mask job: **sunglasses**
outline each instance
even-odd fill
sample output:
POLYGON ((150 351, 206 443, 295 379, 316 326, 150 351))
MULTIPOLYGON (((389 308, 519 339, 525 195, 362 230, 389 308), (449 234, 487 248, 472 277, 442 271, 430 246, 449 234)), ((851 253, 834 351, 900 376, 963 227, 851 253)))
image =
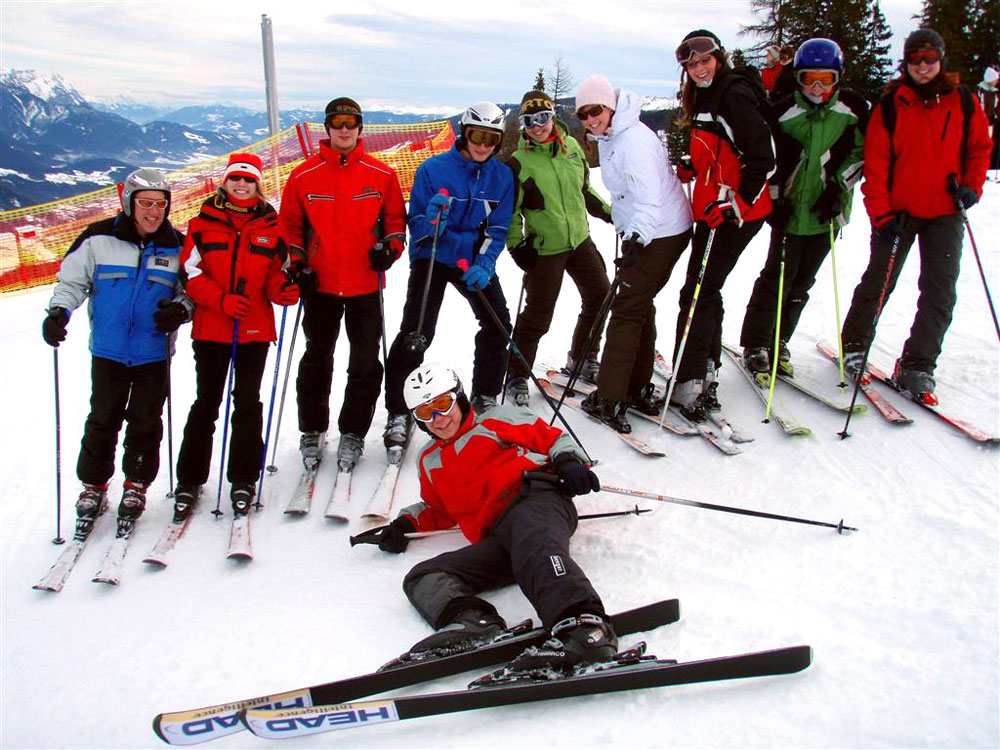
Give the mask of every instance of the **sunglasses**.
POLYGON ((256 183, 256 178, 250 176, 242 175, 231 175, 226 179, 236 182, 256 183))
POLYGON ((335 130, 343 128, 352 130, 358 127, 360 122, 358 116, 347 114, 333 115, 328 122, 328 128, 335 130))
POLYGON ((501 142, 501 134, 494 132, 470 128, 467 133, 467 137, 470 142, 477 145, 495 146, 501 142))
POLYGON ((550 111, 543 111, 535 113, 519 115, 518 120, 522 128, 527 129, 531 127, 544 126, 548 124, 554 117, 554 112, 550 111))
POLYGON ((152 208, 163 209, 167 207, 169 201, 165 199, 136 198, 135 201, 139 207, 146 209, 152 208))
POLYGON ((833 87, 839 80, 839 73, 834 70, 800 70, 796 72, 796 81, 804 88, 808 88, 818 83, 825 88, 833 87))
POLYGON ((604 111, 604 105, 597 104, 597 105, 586 106, 579 109, 576 112, 577 119, 582 123, 588 119, 599 116, 604 111))
POLYGON ((428 423, 432 421, 436 415, 446 416, 451 412, 457 402, 457 398, 455 392, 447 392, 434 398, 428 402, 416 406, 412 411, 414 418, 421 422, 428 423))
POLYGON ((932 65, 941 61, 941 52, 935 49, 929 50, 917 50, 912 52, 907 55, 906 61, 908 65, 916 66, 922 63, 932 65))
POLYGON ((701 36, 685 40, 676 50, 675 55, 678 63, 685 64, 696 54, 700 55, 710 53, 721 49, 714 38, 701 36))

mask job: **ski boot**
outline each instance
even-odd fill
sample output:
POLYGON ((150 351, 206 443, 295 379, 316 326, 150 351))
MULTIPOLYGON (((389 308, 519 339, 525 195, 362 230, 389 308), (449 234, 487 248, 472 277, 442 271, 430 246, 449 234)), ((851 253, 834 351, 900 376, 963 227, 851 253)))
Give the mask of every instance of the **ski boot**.
POLYGON ((791 363, 790 358, 790 351, 786 341, 782 340, 779 342, 778 357, 778 372, 788 377, 794 377, 794 367, 791 363))
POLYGON ((905 367, 901 359, 897 359, 894 366, 892 378, 902 394, 913 400, 929 406, 935 406, 939 403, 934 393, 935 380, 931 373, 921 370, 905 367))
POLYGON ((180 484, 176 488, 174 495, 174 510, 173 523, 178 524, 182 523, 190 516, 193 511, 201 492, 201 486, 180 484))
POLYGON ((506 387, 506 397, 509 402, 517 406, 527 408, 529 404, 530 397, 528 383, 527 379, 522 377, 510 377, 506 387))
POLYGON ((362 455, 364 447, 364 442, 362 438, 355 434, 351 433, 345 433, 341 435, 337 453, 338 467, 340 471, 352 471, 355 466, 362 455))
POLYGON ((484 606, 459 610, 448 623, 436 632, 413 645, 406 653, 382 666, 378 671, 382 671, 420 661, 448 656, 473 650, 493 641, 508 628, 502 617, 490 606, 484 602, 484 606))
POLYGON ((325 441, 325 432, 311 431, 307 432, 303 432, 300 438, 300 452, 302 456, 303 464, 307 471, 317 471, 322 458, 325 441))
POLYGON ((671 404, 677 407, 681 414, 688 419, 695 422, 704 422, 707 418, 707 413, 701 397, 705 387, 703 379, 692 379, 678 383, 674 388, 671 398, 671 404))
POLYGON ((625 402, 613 402, 600 396, 598 391, 593 391, 581 402, 581 408, 589 415, 613 428, 617 431, 626 434, 631 433, 632 428, 627 416, 627 406, 625 402))
POLYGON ((497 406, 497 400, 495 396, 483 394, 474 394, 471 398, 471 402, 472 408, 476 415, 480 415, 497 406))
POLYGON ((770 357, 767 347, 754 346, 743 348, 743 363, 746 369, 751 373, 755 375, 769 375, 770 371, 770 357))
MULTIPOLYGON (((858 381, 865 355, 864 351, 847 351, 845 350, 843 354, 843 363, 844 373, 851 383, 858 381)), ((871 382, 871 376, 866 372, 859 380, 864 386, 871 382)))
POLYGON ((74 536, 78 540, 86 539, 92 529, 97 517, 102 514, 107 507, 107 485, 84 484, 76 504, 77 521, 74 536))
POLYGON ((146 492, 148 485, 130 480, 125 480, 123 494, 119 506, 117 519, 118 525, 116 536, 121 537, 129 535, 136 521, 144 511, 146 503, 146 492))
POLYGON ((658 417, 661 415, 665 402, 665 396, 657 394, 657 389, 653 383, 649 383, 641 388, 637 395, 629 398, 627 403, 629 408, 633 409, 649 416, 658 417))
MULTIPOLYGON (((597 386, 600 366, 600 363, 592 357, 587 357, 582 363, 578 377, 583 381, 597 386)), ((571 375, 575 371, 578 361, 572 357, 572 353, 568 353, 566 364, 563 369, 564 374, 571 375)))
POLYGON ((232 484, 231 489, 231 502, 235 516, 244 516, 248 515, 255 495, 255 482, 237 482, 232 484))
POLYGON ((390 413, 387 419, 386 425, 383 435, 383 439, 385 447, 390 450, 397 448, 401 450, 405 448, 408 442, 412 425, 412 418, 409 413, 395 414, 390 413))

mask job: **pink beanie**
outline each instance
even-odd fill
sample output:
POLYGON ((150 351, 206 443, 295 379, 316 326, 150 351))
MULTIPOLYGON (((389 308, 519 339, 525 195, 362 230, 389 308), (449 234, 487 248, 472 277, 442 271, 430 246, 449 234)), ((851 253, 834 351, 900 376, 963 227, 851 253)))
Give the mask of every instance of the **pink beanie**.
POLYGON ((615 91, 609 80, 601 74, 596 74, 589 77, 581 83, 577 91, 575 105, 577 109, 590 105, 600 104, 614 110, 617 104, 615 91))

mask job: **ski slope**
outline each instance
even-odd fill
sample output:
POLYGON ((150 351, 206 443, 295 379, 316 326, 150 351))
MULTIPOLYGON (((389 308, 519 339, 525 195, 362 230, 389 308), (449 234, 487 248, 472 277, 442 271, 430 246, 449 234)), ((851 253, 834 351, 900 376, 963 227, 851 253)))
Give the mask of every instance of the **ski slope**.
MULTIPOLYGON (((681 599, 681 621, 644 635, 651 654, 687 660, 807 643, 814 648, 814 665, 799 675, 583 698, 438 717, 292 741, 288 746, 381 748, 924 747, 992 748, 1000 745, 998 722, 998 500, 1000 448, 979 446, 917 406, 882 390, 914 423, 893 427, 871 411, 852 418, 850 439, 840 440, 844 416, 791 392, 782 399, 813 435, 787 438, 775 424, 762 424, 763 409, 744 379, 725 361, 719 395, 729 419, 755 439, 737 456, 724 456, 699 438, 681 438, 635 419, 635 434, 665 450, 665 458, 644 458, 576 411, 566 414, 593 456, 603 483, 859 527, 856 533, 641 501, 654 514, 583 522, 574 539, 574 553, 613 612, 671 596, 681 599)), ((114 531, 110 517, 103 518, 63 592, 51 595, 30 589, 55 560, 55 446, 52 350, 41 341, 40 326, 50 291, 0 298, 3 412, 0 499, 2 550, 2 748, 162 748, 150 727, 153 715, 272 693, 372 670, 430 632, 402 595, 401 580, 412 564, 463 543, 455 534, 416 540, 405 555, 388 555, 371 546, 349 547, 348 536, 368 527, 360 521, 338 526, 322 517, 336 461, 325 462, 311 514, 297 519, 281 513, 299 474, 294 394, 289 392, 277 452, 278 472, 264 481, 264 510, 252 516, 253 562, 227 561, 228 485, 222 499, 226 520, 213 519, 219 456, 198 512, 164 571, 141 563, 171 517, 165 437, 160 475, 134 535, 118 589, 90 582, 114 531)), ((971 249, 966 241, 958 303, 937 372, 941 407, 995 434, 1000 430, 1000 351, 971 249)), ((90 394, 86 315, 78 314, 60 350, 63 536, 70 537, 77 484, 74 468, 90 394)), ((833 280, 827 260, 791 345, 797 368, 834 381, 837 372, 814 348, 815 339, 835 340, 833 280)), ((906 337, 915 307, 918 260, 914 251, 882 319, 871 359, 889 368, 906 337)), ((452 364, 468 381, 475 323, 464 301, 449 291, 429 358, 452 364)), ((735 345, 748 296, 766 255, 766 229, 747 250, 726 285, 725 339, 735 345)), ((989 183, 984 201, 970 213, 991 290, 1000 294, 1000 184, 989 183)), ((868 259, 868 228, 860 209, 836 249, 842 316, 868 259)), ((184 327, 173 365, 173 439, 176 453, 195 385, 188 327, 184 327)), ((568 282, 536 363, 563 364, 578 301, 574 286, 568 282)), ((384 411, 379 407, 354 482, 355 503, 363 505, 382 472, 384 411)), ((657 301, 660 349, 670 355, 685 257, 657 301)), ((402 262, 389 271, 386 305, 390 337, 398 329, 407 272, 402 262)), ((534 614, 520 591, 513 587, 487 594, 511 624, 534 614)), ((582 513, 631 508, 634 499, 603 493, 577 499, 582 513)), ((512 312, 518 300, 520 273, 507 257, 497 265, 512 312)), ((218 749, 280 746, 242 733, 212 743, 218 749)), ((413 450, 399 484, 401 505, 415 498, 413 450)), ((610 226, 594 223, 594 238, 609 262, 615 249, 610 226)), ((335 366, 334 410, 345 383, 344 348, 335 366)), ((458 690, 475 674, 438 681, 425 689, 458 690)), ((264 377, 265 407, 273 373, 273 360, 264 377)), ((116 504, 123 479, 116 473, 111 492, 116 504)), ((533 393, 532 406, 544 413, 544 401, 533 393)))

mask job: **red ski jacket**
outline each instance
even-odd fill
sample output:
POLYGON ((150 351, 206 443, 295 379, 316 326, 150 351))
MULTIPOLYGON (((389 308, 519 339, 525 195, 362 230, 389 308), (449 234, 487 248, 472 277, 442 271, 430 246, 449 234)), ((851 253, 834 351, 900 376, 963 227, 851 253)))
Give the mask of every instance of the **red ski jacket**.
POLYGON ((924 101, 913 87, 903 82, 893 93, 896 115, 891 144, 882 113, 883 103, 879 103, 872 112, 866 133, 864 156, 864 182, 860 185, 868 215, 874 223, 891 212, 905 211, 914 217, 926 219, 959 213, 948 188, 948 175, 957 174, 960 183, 981 195, 987 172, 992 145, 988 132, 986 117, 974 96, 974 108, 969 122, 965 163, 960 159, 963 134, 963 117, 960 95, 957 89, 924 101), (894 167, 890 170, 891 154, 895 155, 894 167))
POLYGON ((455 437, 447 441, 434 440, 421 454, 419 462, 421 502, 404 509, 400 515, 409 516, 420 531, 450 528, 457 524, 468 539, 474 543, 482 539, 503 513, 522 485, 524 472, 537 470, 549 464, 557 454, 570 452, 582 461, 587 460, 573 439, 528 410, 503 404, 479 416, 470 411, 455 437))
POLYGON ((239 343, 273 341, 276 337, 272 300, 287 279, 281 269, 286 257, 286 245, 280 233, 276 213, 269 204, 260 201, 253 217, 238 230, 226 209, 226 196, 220 191, 204 202, 199 213, 189 221, 186 240, 181 255, 186 292, 196 304, 193 318, 192 339, 205 341, 232 342, 235 319, 222 312, 221 302, 224 295, 235 292, 241 279, 245 279, 243 294, 250 300, 250 312, 240 322, 238 329, 239 343))
POLYGON ((692 198, 694 221, 704 221, 707 207, 718 200, 733 200, 743 221, 765 218, 772 210, 772 201, 767 189, 767 180, 775 171, 775 151, 769 128, 758 108, 749 80, 729 71, 718 74, 710 88, 697 90, 693 115, 690 149, 692 167, 696 174, 692 198))
POLYGON ((330 146, 328 138, 320 142, 320 152, 308 158, 291 172, 282 195, 280 221, 289 246, 291 262, 307 264, 316 271, 319 292, 340 296, 356 296, 375 292, 379 289, 378 273, 370 268, 368 252, 377 240, 388 237, 397 259, 403 251, 407 216, 396 171, 365 152, 362 138, 352 152, 344 156, 330 146))

